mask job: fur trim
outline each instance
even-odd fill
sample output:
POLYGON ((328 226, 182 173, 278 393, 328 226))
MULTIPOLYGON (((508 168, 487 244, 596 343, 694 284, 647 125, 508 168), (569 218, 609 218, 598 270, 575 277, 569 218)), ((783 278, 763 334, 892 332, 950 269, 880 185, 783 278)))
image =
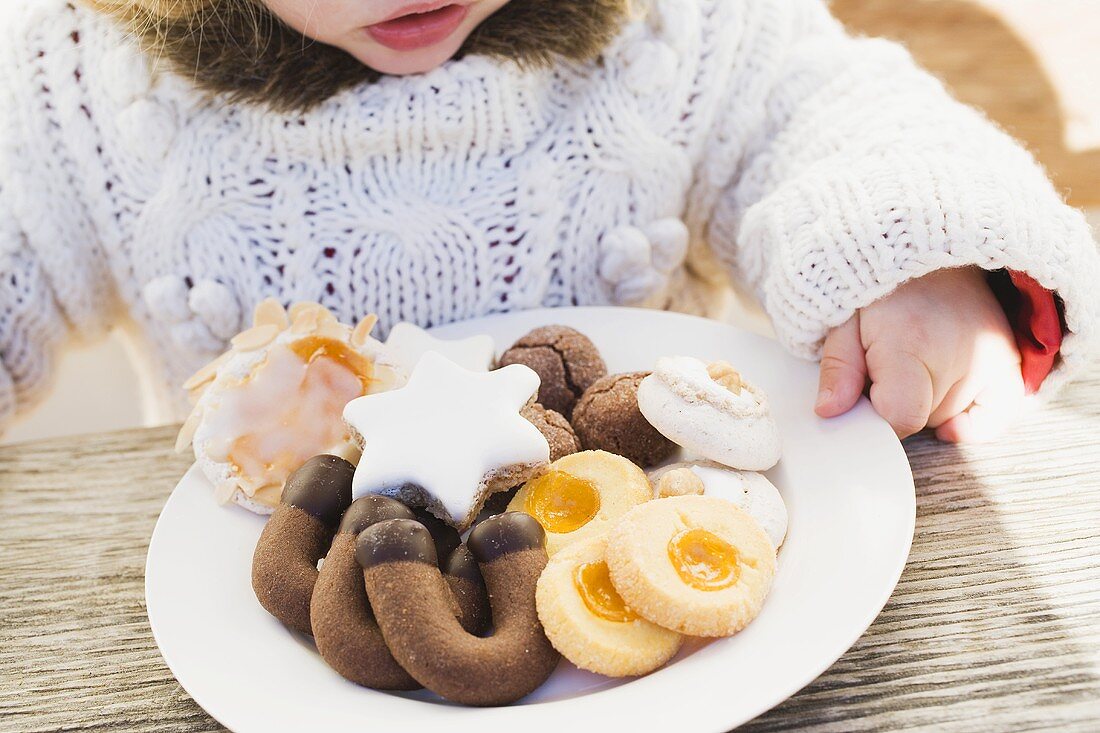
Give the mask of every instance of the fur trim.
MULTIPOLYGON (((304 111, 348 88, 378 80, 382 76, 342 50, 310 40, 281 22, 258 0, 194 0, 171 4, 176 13, 158 12, 148 0, 90 0, 94 6, 121 21, 150 55, 168 62, 172 69, 209 94, 226 94, 231 101, 264 104, 279 111, 304 111)), ((630 0, 512 0, 476 28, 457 55, 476 54, 511 60, 525 67, 545 67, 560 59, 583 61, 594 59, 617 33, 628 12, 630 0)))

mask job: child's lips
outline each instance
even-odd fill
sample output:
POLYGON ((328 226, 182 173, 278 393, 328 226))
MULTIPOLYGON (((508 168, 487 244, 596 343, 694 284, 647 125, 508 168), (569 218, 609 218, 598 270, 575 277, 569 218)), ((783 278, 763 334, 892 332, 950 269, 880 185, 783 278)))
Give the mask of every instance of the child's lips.
POLYGON ((399 51, 407 51, 429 47, 441 42, 453 34, 465 18, 468 11, 467 6, 456 4, 450 4, 421 12, 412 12, 366 27, 367 31, 374 40, 387 47, 399 51))

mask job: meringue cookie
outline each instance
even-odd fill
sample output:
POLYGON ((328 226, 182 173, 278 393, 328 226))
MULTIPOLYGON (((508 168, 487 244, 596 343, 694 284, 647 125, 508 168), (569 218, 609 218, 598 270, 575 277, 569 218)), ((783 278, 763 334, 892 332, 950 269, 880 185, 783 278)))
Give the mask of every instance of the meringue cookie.
POLYGON ((666 437, 691 452, 735 469, 758 471, 769 469, 779 461, 780 444, 777 426, 770 413, 766 395, 758 388, 742 381, 729 365, 720 362, 709 365, 692 357, 678 356, 659 358, 653 373, 642 381, 638 389, 639 409, 650 424, 666 437))
POLYGON ((663 481, 676 471, 685 470, 698 479, 703 495, 728 500, 753 517, 764 530, 777 550, 782 544, 787 531, 788 515, 785 504, 778 490, 766 477, 759 473, 734 470, 710 461, 687 461, 668 465, 649 473, 650 480, 659 496, 669 495, 661 490, 663 481))

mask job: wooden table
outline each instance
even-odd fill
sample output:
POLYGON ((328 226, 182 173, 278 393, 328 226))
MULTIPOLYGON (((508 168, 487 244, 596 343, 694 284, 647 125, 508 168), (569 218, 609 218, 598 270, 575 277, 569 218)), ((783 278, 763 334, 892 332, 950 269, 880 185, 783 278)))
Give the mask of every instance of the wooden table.
MULTIPOLYGON (((876 622, 842 659, 805 690, 748 726, 748 730, 895 730, 914 727, 942 730, 1019 730, 1036 727, 1096 731, 1100 714, 1100 374, 1066 390, 1061 398, 996 445, 955 448, 921 435, 906 442, 918 492, 916 536, 909 562, 895 593, 876 622)), ((190 461, 171 452, 172 427, 18 445, 0 449, 0 731, 110 730, 205 731, 220 729, 177 684, 155 648, 144 609, 143 570, 148 541, 161 506, 190 461)))

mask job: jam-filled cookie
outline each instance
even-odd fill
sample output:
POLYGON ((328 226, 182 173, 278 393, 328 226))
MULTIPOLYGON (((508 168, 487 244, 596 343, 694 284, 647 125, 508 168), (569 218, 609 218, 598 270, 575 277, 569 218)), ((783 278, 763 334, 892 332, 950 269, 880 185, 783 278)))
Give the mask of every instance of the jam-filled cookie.
POLYGON ((575 543, 555 554, 540 577, 536 591, 536 602, 539 618, 551 643, 567 659, 580 668, 612 677, 641 675, 660 667, 676 654, 682 643, 682 635, 648 622, 627 606, 612 584, 605 560, 607 538, 605 533, 575 543))
POLYGON ((671 464, 651 472, 649 476, 657 497, 663 497, 690 494, 699 494, 728 500, 747 512, 760 524, 776 548, 782 545, 787 531, 788 515, 785 504, 778 490, 765 476, 759 473, 734 470, 713 462, 705 461, 691 461, 671 464))
POLYGON ((775 549, 762 528, 745 512, 724 499, 687 495, 653 500, 635 508, 609 531, 606 558, 612 583, 629 607, 642 617, 658 625, 694 636, 717 637, 735 634, 757 616, 771 585, 776 568, 775 549))
POLYGON ((179 451, 192 444, 196 461, 215 488, 219 502, 232 501, 258 513, 269 514, 276 509, 288 476, 314 454, 331 454, 354 460, 359 452, 340 416, 346 403, 357 397, 390 389, 404 379, 380 343, 369 336, 375 317, 369 316, 354 328, 341 324, 325 307, 315 303, 297 303, 288 311, 271 298, 256 306, 253 327, 233 338, 231 350, 199 371, 184 384, 198 403, 181 430, 176 446, 179 451))
POLYGON ((735 469, 759 471, 771 468, 779 461, 780 444, 777 426, 770 413, 767 397, 762 390, 747 382, 726 362, 707 363, 691 357, 678 356, 659 358, 653 373, 641 381, 637 395, 639 409, 649 423, 667 438, 691 452, 735 469))
POLYGON ((525 512, 537 519, 546 532, 546 549, 550 556, 570 544, 603 532, 617 520, 637 505, 651 498, 651 488, 643 471, 626 458, 602 451, 584 451, 566 456, 552 463, 547 471, 527 482, 514 496, 508 507, 509 511, 525 512))

